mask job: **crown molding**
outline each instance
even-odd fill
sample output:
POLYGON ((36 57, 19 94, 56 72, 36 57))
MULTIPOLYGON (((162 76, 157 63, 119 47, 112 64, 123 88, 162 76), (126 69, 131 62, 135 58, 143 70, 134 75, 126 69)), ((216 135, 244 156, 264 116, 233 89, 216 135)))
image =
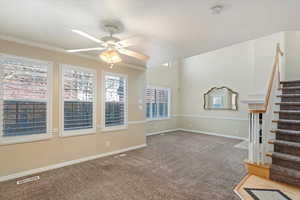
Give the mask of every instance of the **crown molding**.
MULTIPOLYGON (((58 52, 63 53, 63 54, 75 56, 85 58, 96 61, 103 64, 106 64, 94 56, 84 55, 86 54, 76 53, 77 54, 66 52, 66 50, 64 49, 49 45, 40 43, 19 38, 0 34, 0 40, 4 40, 21 44, 26 45, 33 47, 37 47, 43 49, 58 52)), ((132 68, 133 69, 139 70, 146 71, 146 67, 140 65, 136 65, 125 63, 119 63, 121 64, 116 64, 116 66, 132 68)))

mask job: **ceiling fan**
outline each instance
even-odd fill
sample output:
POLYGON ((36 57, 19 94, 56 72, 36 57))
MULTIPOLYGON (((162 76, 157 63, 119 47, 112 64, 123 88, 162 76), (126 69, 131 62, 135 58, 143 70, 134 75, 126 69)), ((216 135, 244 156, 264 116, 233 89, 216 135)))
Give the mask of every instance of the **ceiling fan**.
POLYGON ((103 23, 103 27, 104 31, 108 33, 110 35, 106 36, 105 36, 100 39, 90 35, 84 31, 78 30, 73 29, 72 32, 76 33, 99 44, 99 47, 81 49, 77 49, 67 50, 67 52, 74 53, 78 52, 97 51, 102 51, 99 55, 99 56, 104 62, 108 63, 112 67, 113 65, 122 61, 120 54, 126 55, 143 61, 147 61, 149 58, 149 56, 128 49, 126 48, 134 45, 133 41, 127 40, 121 40, 118 38, 113 36, 114 34, 122 32, 123 28, 121 23, 117 21, 109 21, 111 22, 107 22, 103 23))

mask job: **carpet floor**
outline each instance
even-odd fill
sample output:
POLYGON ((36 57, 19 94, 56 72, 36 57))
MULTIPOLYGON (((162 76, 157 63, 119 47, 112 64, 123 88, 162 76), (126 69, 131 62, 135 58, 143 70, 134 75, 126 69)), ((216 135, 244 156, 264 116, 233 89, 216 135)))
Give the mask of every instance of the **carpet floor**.
POLYGON ((168 134, 152 136, 147 138, 148 147, 141 149, 127 152, 125 156, 111 156, 37 174, 41 179, 37 181, 20 185, 16 185, 16 180, 8 181, 0 183, 0 199, 3 200, 236 200, 240 199, 233 192, 233 188, 241 179, 245 174, 243 166, 243 161, 247 155, 247 151, 233 147, 242 141, 227 138, 182 132, 177 132, 168 134))

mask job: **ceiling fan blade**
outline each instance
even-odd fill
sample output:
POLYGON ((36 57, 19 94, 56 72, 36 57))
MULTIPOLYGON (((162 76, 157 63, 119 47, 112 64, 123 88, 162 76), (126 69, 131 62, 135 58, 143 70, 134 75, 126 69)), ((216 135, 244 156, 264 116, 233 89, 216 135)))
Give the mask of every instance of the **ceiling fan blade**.
POLYGON ((97 48, 92 48, 78 49, 67 50, 67 52, 73 53, 80 52, 92 51, 99 50, 103 50, 107 48, 101 47, 95 47, 97 48))
POLYGON ((118 42, 118 45, 123 48, 133 46, 135 46, 142 43, 143 41, 143 39, 139 37, 130 37, 132 38, 125 39, 118 42))
POLYGON ((140 60, 147 61, 150 57, 146 55, 144 55, 140 53, 130 50, 126 49, 119 49, 119 52, 122 54, 136 58, 140 60))
POLYGON ((72 29, 72 32, 76 33, 80 35, 93 41, 101 44, 104 42, 100 40, 82 31, 74 29, 72 29))

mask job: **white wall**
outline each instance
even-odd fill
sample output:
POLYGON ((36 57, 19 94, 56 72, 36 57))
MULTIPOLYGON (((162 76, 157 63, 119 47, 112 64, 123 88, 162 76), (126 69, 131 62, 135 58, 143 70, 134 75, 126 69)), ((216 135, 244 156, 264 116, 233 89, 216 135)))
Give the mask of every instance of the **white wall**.
POLYGON ((244 100, 248 99, 249 95, 260 95, 264 96, 266 94, 268 81, 270 76, 276 52, 276 47, 279 42, 283 51, 285 47, 284 40, 284 33, 277 33, 271 35, 242 43, 214 51, 188 58, 183 60, 181 70, 181 107, 180 114, 181 116, 179 126, 188 129, 225 135, 243 137, 247 137, 248 133, 248 109, 246 105, 239 102, 238 111, 209 111, 203 109, 203 94, 208 91, 211 87, 217 87, 226 86, 239 93, 239 100, 244 100))
POLYGON ((274 60, 276 53, 276 47, 278 43, 280 44, 280 48, 284 51, 285 47, 284 37, 284 33, 283 32, 256 39, 252 41, 253 45, 254 58, 254 76, 253 74, 254 80, 253 79, 254 86, 252 89, 252 93, 259 94, 265 94, 267 90, 267 86, 269 78, 271 73, 274 60))
POLYGON ((239 99, 246 99, 252 88, 254 68, 253 63, 253 44, 252 41, 246 42, 207 53, 188 58, 182 61, 181 74, 181 109, 180 128, 209 132, 241 137, 247 137, 248 130, 247 127, 247 105, 239 103, 238 107, 238 111, 222 111, 204 110, 203 107, 204 101, 203 94, 213 87, 217 87, 226 86, 239 93, 239 99))
POLYGON ((300 80, 300 31, 288 31, 290 32, 285 32, 285 46, 286 64, 286 79, 289 80, 300 80))

